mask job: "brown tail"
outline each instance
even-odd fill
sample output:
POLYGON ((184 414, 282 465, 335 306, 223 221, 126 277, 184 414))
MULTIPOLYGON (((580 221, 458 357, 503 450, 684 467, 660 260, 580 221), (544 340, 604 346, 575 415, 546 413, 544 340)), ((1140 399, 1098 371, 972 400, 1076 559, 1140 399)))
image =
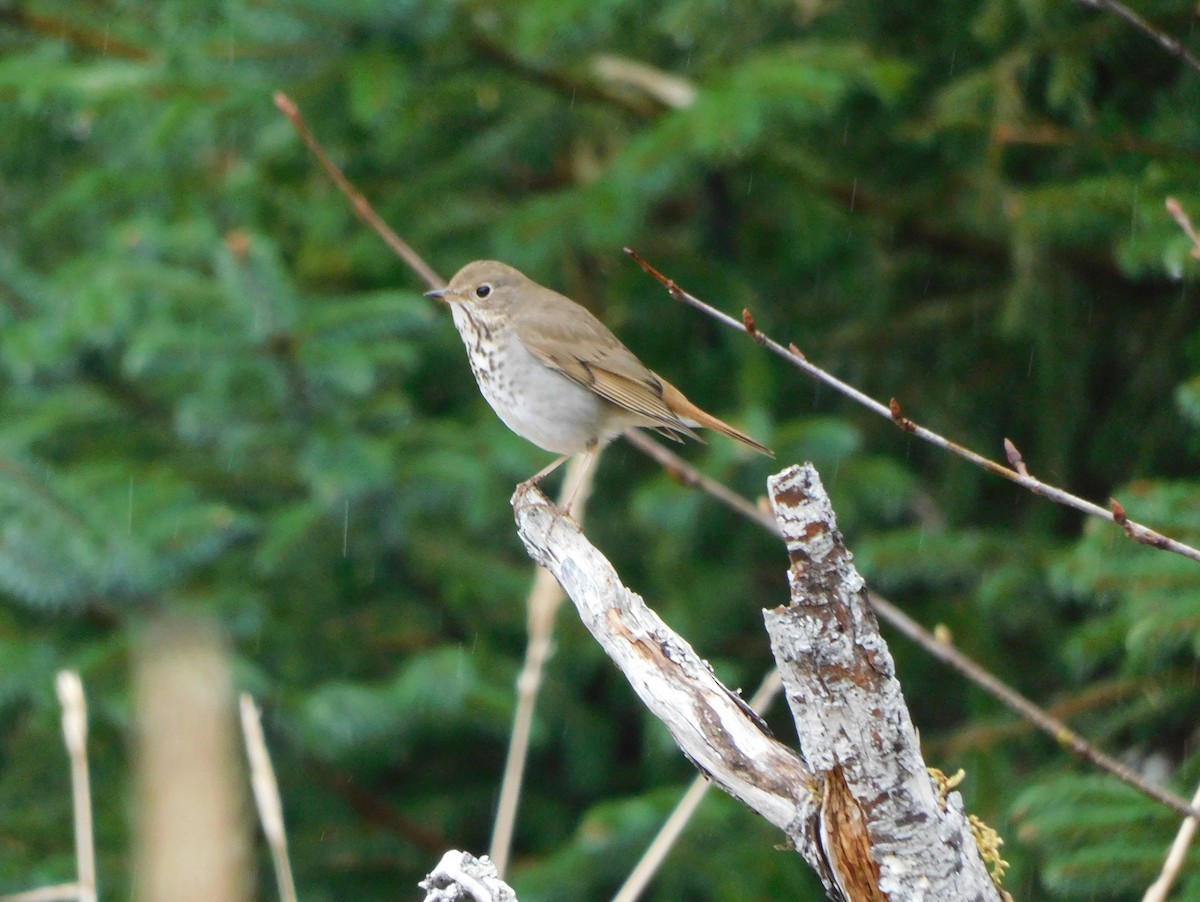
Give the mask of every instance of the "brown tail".
POLYGON ((717 431, 769 457, 774 458, 773 451, 744 433, 703 410, 690 401, 674 386, 659 377, 663 387, 663 400, 680 418, 692 425, 696 425, 717 431))

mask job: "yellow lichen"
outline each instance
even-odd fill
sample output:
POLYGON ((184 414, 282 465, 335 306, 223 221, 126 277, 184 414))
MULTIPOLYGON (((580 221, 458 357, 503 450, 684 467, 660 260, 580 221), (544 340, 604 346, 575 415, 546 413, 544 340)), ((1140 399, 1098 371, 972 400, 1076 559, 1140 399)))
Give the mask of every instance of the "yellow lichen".
MULTIPOLYGON (((1002 886, 1002 880, 1009 863, 1001 857, 1001 848, 1005 842, 999 833, 974 814, 968 816, 968 821, 981 856, 989 871, 992 881, 1004 902, 1013 902, 1012 897, 1002 886)), ((929 768, 929 773, 938 792, 942 807, 945 809, 949 793, 956 789, 966 778, 965 770, 960 769, 952 776, 948 776, 936 768, 929 768)))

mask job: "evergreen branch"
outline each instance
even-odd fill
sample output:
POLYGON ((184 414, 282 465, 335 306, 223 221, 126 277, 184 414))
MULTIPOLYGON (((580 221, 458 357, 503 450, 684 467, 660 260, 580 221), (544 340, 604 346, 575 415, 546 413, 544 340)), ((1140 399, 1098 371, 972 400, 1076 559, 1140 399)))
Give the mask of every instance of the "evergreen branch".
POLYGON ((80 47, 107 55, 142 62, 151 60, 154 56, 151 52, 140 46, 112 36, 107 28, 100 32, 89 29, 79 24, 77 17, 60 17, 31 12, 18 4, 6 4, 0 11, 0 21, 7 24, 58 40, 63 40, 80 47))
POLYGON ((30 494, 41 499, 48 507, 56 512, 75 527, 91 535, 95 535, 99 533, 85 517, 82 513, 57 492, 50 482, 26 466, 0 452, 0 474, 21 483, 30 494))
MULTIPOLYGON (((803 161, 797 161, 795 152, 785 145, 772 145, 767 151, 772 159, 787 167, 797 179, 802 179, 852 213, 869 213, 887 221, 900 242, 908 242, 939 251, 965 255, 996 265, 1008 265, 1013 250, 1010 244, 961 223, 946 223, 945 210, 910 209, 870 190, 859 178, 849 182, 828 178, 814 178, 803 161)), ((1052 255, 1081 279, 1108 287, 1115 281, 1126 281, 1126 274, 1115 261, 1112 254, 1079 247, 1057 247, 1052 255)), ((1152 284, 1152 276, 1144 276, 1142 285, 1152 284)))
MULTIPOLYGON (((131 41, 113 36, 107 27, 102 30, 91 29, 79 24, 78 17, 62 17, 32 12, 15 4, 10 4, 0 9, 0 22, 57 41, 66 41, 76 47, 111 57, 116 57, 137 62, 152 62, 156 57, 154 52, 131 41)), ((209 55, 222 59, 264 59, 268 60, 306 55, 314 56, 326 51, 328 47, 315 41, 250 44, 238 44, 222 41, 213 43, 208 49, 209 55)), ((319 27, 327 31, 330 23, 324 22, 319 27)))
POLYGON ((1153 26, 1146 20, 1117 0, 1075 0, 1079 5, 1110 12, 1130 23, 1134 28, 1157 43, 1170 55, 1184 63, 1196 72, 1200 74, 1200 61, 1183 46, 1181 42, 1153 26))
POLYGON ((593 100, 613 106, 625 112, 643 118, 652 116, 668 108, 666 104, 655 100, 646 94, 629 95, 609 88, 605 85, 548 69, 539 68, 521 59, 507 50, 500 44, 480 35, 475 35, 470 41, 471 47, 497 66, 516 75, 526 81, 551 89, 573 101, 577 99, 593 100))
POLYGON ((150 420, 158 424, 170 424, 171 411, 151 395, 146 394, 138 384, 127 379, 99 349, 86 347, 79 353, 78 364, 81 374, 141 420, 150 420))
POLYGON ((267 339, 264 346, 266 354, 273 364, 279 367, 290 398, 294 407, 305 420, 314 419, 315 411, 312 390, 299 359, 296 338, 286 334, 275 334, 267 339))
POLYGON ((1148 157, 1172 160, 1181 158, 1193 162, 1200 158, 1195 149, 1177 146, 1148 139, 1128 131, 1097 136, 1090 135, 1049 122, 1039 122, 1030 124, 996 123, 989 121, 979 123, 975 130, 988 133, 997 142, 1006 146, 1069 147, 1085 145, 1090 149, 1106 152, 1128 152, 1148 157))
POLYGON ((1004 466, 919 424, 905 415, 899 402, 893 397, 887 406, 809 361, 794 344, 785 347, 757 329, 749 310, 744 310, 741 322, 687 292, 633 251, 626 247, 625 252, 639 264, 645 272, 662 284, 672 297, 705 313, 723 324, 746 333, 758 343, 812 377, 824 383, 880 416, 889 419, 903 431, 1056 503, 1117 525, 1134 541, 1178 554, 1200 563, 1200 549, 1165 535, 1128 517, 1122 505, 1115 499, 1110 499, 1111 507, 1107 509, 1032 476, 1028 471, 1015 445, 1006 438, 1005 448, 1011 467, 1004 466))
MULTIPOLYGON (((872 591, 869 596, 872 607, 880 618, 901 632, 926 652, 952 668, 969 681, 1008 707, 1082 759, 1122 781, 1144 795, 1186 816, 1200 816, 1200 807, 1191 805, 1180 796, 1152 785, 1135 772, 1098 749, 1057 717, 1027 698, 953 646, 936 638, 885 598, 872 591)), ((688 463, 660 444, 646 439, 653 449, 644 448, 644 442, 630 439, 632 443, 686 485, 699 488, 729 508, 778 536, 780 532, 777 524, 768 524, 762 514, 753 503, 700 473, 688 463)))
POLYGON ((430 825, 408 818, 363 786, 351 772, 339 769, 320 759, 312 756, 306 749, 299 749, 305 756, 304 766, 314 782, 318 782, 327 790, 336 795, 364 822, 394 835, 415 848, 430 854, 438 854, 450 846, 450 839, 430 825))

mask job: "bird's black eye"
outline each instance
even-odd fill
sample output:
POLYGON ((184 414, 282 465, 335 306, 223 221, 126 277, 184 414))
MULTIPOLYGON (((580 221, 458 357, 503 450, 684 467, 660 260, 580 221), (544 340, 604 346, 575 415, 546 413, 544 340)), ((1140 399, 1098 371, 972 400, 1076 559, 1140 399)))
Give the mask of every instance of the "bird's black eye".
POLYGON ((492 290, 492 285, 485 283, 475 288, 475 293, 478 298, 483 299, 487 298, 490 294, 492 290))

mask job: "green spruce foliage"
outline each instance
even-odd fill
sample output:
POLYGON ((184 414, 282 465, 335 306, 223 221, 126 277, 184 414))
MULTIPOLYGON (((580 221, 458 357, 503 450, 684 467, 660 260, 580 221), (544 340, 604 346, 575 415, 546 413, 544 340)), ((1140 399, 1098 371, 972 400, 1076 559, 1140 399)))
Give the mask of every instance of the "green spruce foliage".
MULTIPOLYGON (((445 276, 473 258, 499 257, 590 306, 645 359, 703 405, 773 445, 781 464, 811 458, 823 472, 849 544, 872 585, 927 625, 945 624, 959 647, 1134 767, 1188 797, 1196 784, 1200 565, 1145 547, 920 443, 668 297, 620 252, 630 245, 692 291, 733 314, 749 306, 762 327, 845 379, 949 436, 998 458, 1009 436, 1037 475, 1194 543, 1200 541, 1200 319, 1192 245, 1163 207, 1169 194, 1200 219, 1200 76, 1121 20, 1070 2, 899 4, 848 2, 328 2, 18 0, 0 7, 0 828, 0 893, 71 879, 70 798, 52 682, 58 668, 79 668, 89 694, 102 896, 125 897, 131 884, 129 648, 144 618, 179 609, 218 621, 234 656, 238 682, 263 704, 303 899, 405 898, 448 847, 486 852, 522 657, 531 566, 514 534, 508 495, 549 457, 508 432, 480 399, 447 314, 420 296, 425 287, 354 214, 271 102, 284 89, 379 212, 445 276)), ((967 806, 1002 833, 1015 898, 1132 899, 1156 875, 1179 818, 1087 767, 897 636, 889 636, 931 765, 966 772, 967 806)), ((564 608, 537 718, 510 879, 524 901, 609 898, 694 772, 585 633, 564 608)), ((770 663, 759 610, 785 601, 784 555, 777 542, 616 443, 601 465, 587 530, 627 579, 735 686, 754 687, 770 663)), ((815 898, 820 888, 770 828, 729 800, 710 798, 650 894, 656 900, 815 898)), ((684 451, 704 472, 755 498, 773 466, 718 437, 684 451)), ((1138 12, 1186 42, 1194 26, 1192 5, 1148 0, 1138 12)), ((1200 899, 1194 860, 1177 898, 1200 899)), ((780 737, 794 737, 786 712, 768 717, 780 737)), ((264 852, 260 894, 272 896, 264 852)))

